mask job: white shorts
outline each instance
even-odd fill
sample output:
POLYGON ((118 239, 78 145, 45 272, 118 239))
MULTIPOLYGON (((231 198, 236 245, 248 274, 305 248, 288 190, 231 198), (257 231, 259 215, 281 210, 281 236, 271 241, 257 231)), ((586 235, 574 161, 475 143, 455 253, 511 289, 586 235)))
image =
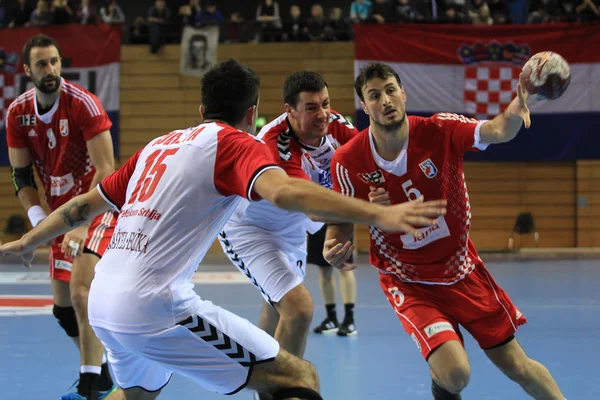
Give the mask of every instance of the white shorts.
POLYGON ((202 301, 196 312, 187 319, 172 327, 153 333, 136 334, 115 332, 95 326, 94 331, 107 350, 108 358, 114 373, 117 384, 122 388, 140 387, 151 393, 165 387, 173 373, 184 376, 194 381, 209 391, 225 394, 232 394, 244 389, 249 379, 254 365, 274 360, 278 353, 280 346, 272 337, 248 321, 207 301, 202 301))
POLYGON ((306 274, 306 237, 301 245, 293 245, 277 238, 271 234, 243 229, 233 229, 224 229, 218 237, 223 250, 230 260, 241 272, 245 274, 261 293, 265 300, 272 304, 278 303, 285 294, 303 282, 306 274))

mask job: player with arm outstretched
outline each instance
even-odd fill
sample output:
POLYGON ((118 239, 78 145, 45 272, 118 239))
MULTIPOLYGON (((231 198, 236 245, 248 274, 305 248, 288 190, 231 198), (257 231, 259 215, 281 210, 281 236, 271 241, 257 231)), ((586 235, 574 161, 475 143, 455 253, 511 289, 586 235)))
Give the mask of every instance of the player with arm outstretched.
POLYGON ((313 366, 282 349, 276 340, 249 322, 198 296, 190 280, 202 259, 242 199, 257 201, 263 198, 283 209, 308 213, 330 220, 371 224, 390 231, 407 231, 419 235, 415 226, 433 224, 437 217, 445 213, 445 201, 417 202, 388 207, 348 198, 307 180, 289 177, 279 166, 270 148, 254 136, 259 98, 259 79, 250 69, 234 60, 215 65, 202 79, 200 114, 204 122, 196 127, 175 131, 154 140, 88 193, 77 197, 53 212, 38 226, 20 240, 0 246, 0 255, 20 253, 27 265, 35 248, 46 241, 112 209, 120 210, 120 214, 110 245, 97 267, 89 298, 89 320, 106 349, 118 385, 122 388, 115 396, 145 400, 156 398, 174 373, 186 376, 208 390, 225 394, 232 394, 246 387, 273 395, 275 399, 321 399, 316 371, 313 366))
MULTIPOLYGON (((524 124, 529 128, 530 120, 526 94, 519 84, 518 95, 503 113, 488 121, 480 121, 449 113, 440 113, 428 118, 406 116, 406 94, 397 73, 387 64, 369 63, 361 69, 354 85, 363 109, 370 117, 370 126, 333 156, 334 190, 348 196, 395 205, 413 201, 418 198, 445 198, 448 202, 448 212, 432 226, 421 229, 422 238, 390 232, 371 225, 370 264, 379 269, 381 287, 405 329, 429 364, 434 398, 439 400, 459 399, 470 378, 470 367, 459 326, 469 331, 493 363, 511 379, 520 384, 527 393, 536 399, 557 400, 565 399, 546 368, 526 355, 514 336, 518 326, 526 323, 526 319, 487 271, 470 238, 471 211, 464 173, 464 152, 485 150, 490 144, 512 141, 524 124)), ((324 256, 333 266, 342 266, 348 255, 353 227, 347 223, 328 227, 324 256)))

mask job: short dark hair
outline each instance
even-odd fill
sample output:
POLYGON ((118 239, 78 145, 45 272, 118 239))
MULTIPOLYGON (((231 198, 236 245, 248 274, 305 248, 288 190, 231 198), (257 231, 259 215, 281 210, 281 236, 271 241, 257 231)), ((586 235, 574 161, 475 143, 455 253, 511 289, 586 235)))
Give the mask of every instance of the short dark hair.
POLYGON ((397 81, 399 86, 402 87, 401 79, 397 73, 393 68, 386 64, 378 62, 370 62, 361 68, 355 82, 355 89, 356 93, 361 100, 364 101, 364 97, 361 89, 371 80, 376 78, 384 80, 394 77, 397 81))
POLYGON ((30 56, 31 49, 35 47, 48 47, 53 46, 57 49, 60 57, 61 52, 58 43, 52 38, 46 35, 42 34, 38 34, 29 39, 25 45, 22 53, 24 65, 25 64, 29 66, 31 61, 30 56))
POLYGON ((309 71, 298 71, 289 76, 285 81, 283 87, 283 98, 284 104, 289 104, 295 108, 298 102, 300 93, 303 92, 309 92, 314 93, 322 91, 325 88, 329 86, 321 75, 317 73, 309 71))
POLYGON ((222 120, 231 125, 239 123, 243 118, 247 110, 258 103, 260 82, 258 76, 249 67, 234 59, 231 59, 217 64, 204 74, 201 85, 201 93, 205 119, 217 119, 222 120))

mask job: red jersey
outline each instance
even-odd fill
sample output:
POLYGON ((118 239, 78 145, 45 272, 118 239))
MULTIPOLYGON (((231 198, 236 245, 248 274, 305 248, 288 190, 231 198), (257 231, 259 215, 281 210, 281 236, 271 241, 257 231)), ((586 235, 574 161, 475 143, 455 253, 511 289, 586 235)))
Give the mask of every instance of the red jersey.
POLYGON ((86 147, 86 142, 102 132, 110 129, 112 124, 97 97, 81 87, 62 78, 59 97, 49 112, 39 116, 35 89, 29 90, 21 95, 9 106, 6 121, 6 134, 8 146, 12 148, 25 148, 29 150, 34 165, 43 184, 47 202, 51 210, 55 210, 72 198, 82 193, 89 191, 91 182, 96 171, 92 163, 86 147))
POLYGON ((336 152, 332 161, 333 189, 343 194, 367 200, 370 186, 383 187, 389 194, 392 205, 414 200, 423 195, 425 200, 448 199, 447 214, 439 218, 434 226, 421 229, 425 236, 418 241, 410 234, 393 233, 385 232, 376 227, 371 227, 370 263, 380 270, 398 275, 403 281, 443 284, 452 284, 462 279, 472 271, 479 259, 477 252, 469 237, 471 218, 469 198, 465 181, 463 156, 466 151, 484 150, 488 145, 481 144, 479 130, 484 121, 479 121, 454 114, 441 113, 429 118, 411 116, 407 118, 409 129, 408 137, 398 157, 392 161, 386 161, 377 154, 370 130, 366 130, 336 152))

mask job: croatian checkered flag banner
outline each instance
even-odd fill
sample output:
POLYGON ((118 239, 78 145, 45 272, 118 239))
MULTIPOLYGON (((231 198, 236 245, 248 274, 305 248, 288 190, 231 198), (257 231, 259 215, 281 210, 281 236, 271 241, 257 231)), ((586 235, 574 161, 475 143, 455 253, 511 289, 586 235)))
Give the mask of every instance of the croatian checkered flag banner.
MULTIPOLYGON (((562 55, 571 65, 571 85, 561 99, 549 102, 531 102, 530 107, 533 114, 547 115, 560 113, 565 114, 600 113, 600 52, 594 50, 600 41, 600 26, 596 24, 561 24, 520 26, 517 30, 513 26, 397 25, 357 24, 355 28, 355 75, 368 61, 380 61, 390 64, 398 73, 407 92, 407 112, 426 116, 441 111, 461 114, 480 119, 490 118, 503 111, 515 95, 519 74, 523 65, 533 54, 543 51, 553 51, 562 55)), ((359 100, 356 96, 356 109, 360 110, 359 100)), ((540 127, 540 119, 536 115, 536 125, 540 127)))

